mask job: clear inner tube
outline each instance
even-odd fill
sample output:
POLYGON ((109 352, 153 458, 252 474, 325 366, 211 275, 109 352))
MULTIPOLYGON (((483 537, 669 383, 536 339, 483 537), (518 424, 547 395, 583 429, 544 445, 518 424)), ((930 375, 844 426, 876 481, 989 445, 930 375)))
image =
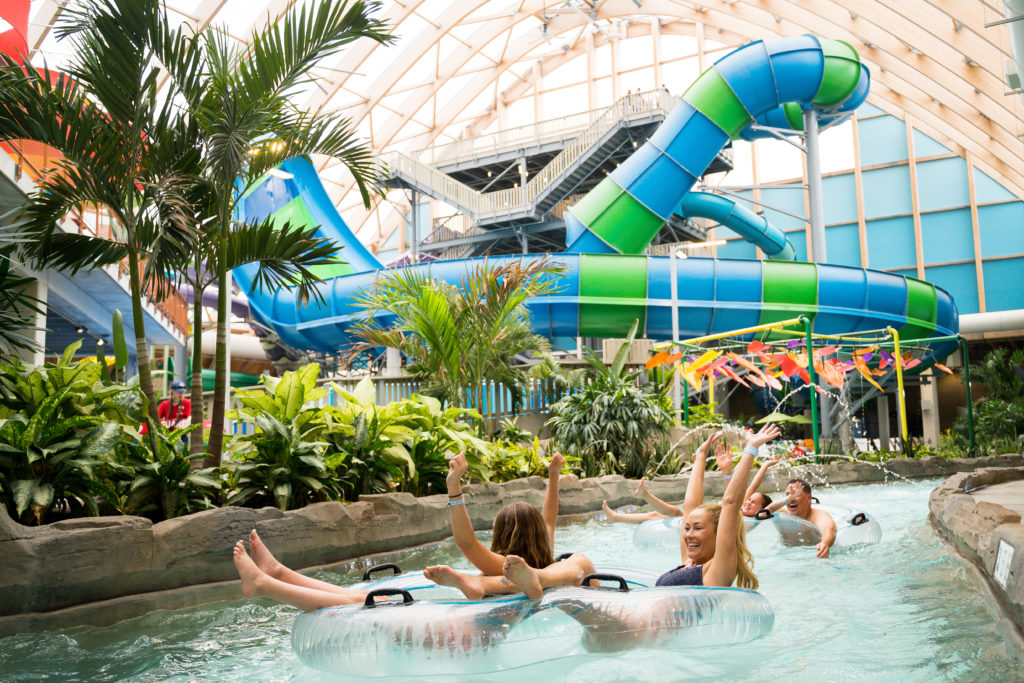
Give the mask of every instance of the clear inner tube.
POLYGON ((382 678, 413 675, 470 675, 494 672, 588 652, 613 652, 642 648, 687 648, 747 642, 770 633, 775 617, 767 600, 757 592, 732 588, 688 587, 637 588, 625 592, 616 588, 565 587, 547 590, 539 602, 520 596, 479 600, 415 600, 406 605, 399 601, 369 607, 357 605, 325 609, 298 615, 292 633, 292 646, 301 661, 312 668, 349 675, 382 678))
MULTIPOLYGON (((825 510, 832 518, 836 525, 836 540, 833 547, 849 547, 868 544, 876 544, 881 540, 882 530, 878 522, 871 513, 850 507, 824 504, 816 504, 814 508, 825 510)), ((815 545, 821 541, 821 534, 815 525, 809 521, 787 513, 776 513, 772 520, 782 542, 787 545, 815 545)))

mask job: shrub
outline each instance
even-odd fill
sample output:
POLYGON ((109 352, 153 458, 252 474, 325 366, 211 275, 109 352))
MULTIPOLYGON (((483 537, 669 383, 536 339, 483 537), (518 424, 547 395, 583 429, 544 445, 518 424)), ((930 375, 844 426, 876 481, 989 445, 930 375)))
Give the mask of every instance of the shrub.
POLYGON ((675 424, 667 384, 638 386, 636 380, 642 371, 628 373, 623 369, 638 326, 635 321, 630 333, 610 366, 606 366, 592 350, 585 349, 585 355, 592 368, 592 381, 574 393, 569 394, 550 408, 552 417, 547 424, 558 447, 565 455, 579 458, 582 470, 586 476, 597 476, 610 473, 620 473, 634 478, 646 475, 650 460, 675 424))

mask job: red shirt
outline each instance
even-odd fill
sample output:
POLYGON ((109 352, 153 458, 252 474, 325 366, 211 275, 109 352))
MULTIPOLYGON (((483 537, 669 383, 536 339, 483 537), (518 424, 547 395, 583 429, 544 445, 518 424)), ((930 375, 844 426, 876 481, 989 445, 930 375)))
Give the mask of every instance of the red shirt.
POLYGON ((191 414, 191 403, 189 398, 182 398, 181 403, 175 405, 171 405, 170 400, 166 399, 159 404, 158 411, 158 416, 161 422, 166 426, 170 428, 181 428, 189 425, 191 414))

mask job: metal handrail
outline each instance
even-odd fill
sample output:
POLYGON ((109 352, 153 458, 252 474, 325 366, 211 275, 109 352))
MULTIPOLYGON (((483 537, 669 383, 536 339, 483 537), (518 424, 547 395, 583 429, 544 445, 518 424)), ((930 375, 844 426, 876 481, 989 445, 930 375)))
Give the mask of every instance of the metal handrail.
POLYGON ((591 120, 568 145, 525 185, 489 193, 482 193, 458 181, 434 167, 417 159, 423 152, 412 155, 396 152, 386 155, 383 160, 392 174, 400 173, 420 186, 427 193, 440 198, 469 216, 474 224, 484 220, 533 213, 537 199, 551 187, 555 180, 567 174, 585 153, 622 122, 646 117, 659 112, 669 113, 678 101, 663 89, 624 96, 609 107, 585 113, 591 120))

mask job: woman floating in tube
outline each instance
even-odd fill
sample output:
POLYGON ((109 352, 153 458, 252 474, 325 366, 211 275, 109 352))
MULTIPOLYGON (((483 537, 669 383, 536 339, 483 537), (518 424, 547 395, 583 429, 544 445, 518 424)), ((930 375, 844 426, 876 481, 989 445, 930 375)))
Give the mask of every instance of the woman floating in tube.
MULTIPOLYGON (((468 466, 463 453, 449 460, 448 482, 449 508, 456 543, 469 560, 482 572, 481 576, 463 574, 443 565, 428 567, 423 574, 436 583, 457 588, 473 600, 488 594, 505 594, 522 592, 532 599, 539 599, 544 588, 565 585, 579 585, 584 576, 594 572, 594 567, 584 555, 576 554, 564 561, 555 563, 552 554, 554 528, 558 506, 558 476, 565 459, 557 452, 549 465, 549 480, 542 513, 528 503, 513 503, 502 508, 495 517, 493 540, 489 550, 476 539, 465 505, 460 482, 468 466)), ((234 550, 234 561, 242 582, 243 593, 247 598, 268 597, 306 611, 364 602, 369 591, 342 587, 303 575, 284 566, 270 553, 254 528, 249 537, 250 556, 243 541, 237 541, 234 550)))

